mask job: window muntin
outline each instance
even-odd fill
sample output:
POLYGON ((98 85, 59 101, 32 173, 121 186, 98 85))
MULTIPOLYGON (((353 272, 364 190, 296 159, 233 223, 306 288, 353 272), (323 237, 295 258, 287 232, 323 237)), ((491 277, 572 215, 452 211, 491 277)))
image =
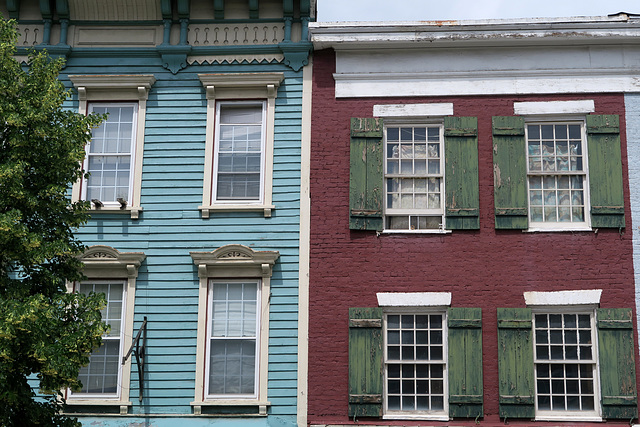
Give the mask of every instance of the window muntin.
POLYGON ((385 228, 391 230, 436 230, 442 228, 443 221, 444 167, 444 153, 442 125, 404 126, 387 126, 385 130, 385 228))
POLYGON ((446 397, 448 393, 447 379, 446 317, 444 313, 425 313, 420 314, 400 313, 385 315, 385 415, 447 415, 448 405, 446 397))
POLYGON ((543 122, 539 123, 527 123, 526 128, 529 214, 530 227, 574 227, 578 225, 587 226, 587 169, 584 124, 580 122, 554 123, 543 122))
POLYGON ((206 395, 212 397, 257 397, 258 383, 258 334, 260 328, 258 312, 260 283, 256 280, 244 281, 218 281, 210 280, 209 303, 208 342, 206 395))
POLYGON ((265 102, 256 103, 238 102, 219 102, 217 106, 216 117, 217 126, 215 139, 214 182, 212 199, 218 202, 262 202, 264 171, 265 133, 264 127, 266 106, 265 102))
POLYGON ((110 327, 109 332, 103 336, 103 344, 91 354, 89 364, 79 370, 78 379, 82 382, 83 386, 80 392, 72 393, 76 396, 119 397, 120 383, 124 317, 125 311, 125 280, 97 280, 80 283, 77 289, 79 293, 88 294, 92 292, 104 294, 107 304, 101 311, 102 318, 110 327))
POLYGON ((88 111, 108 115, 107 119, 97 128, 93 130, 91 142, 87 145, 87 153, 85 163, 85 170, 91 175, 86 179, 83 193, 86 200, 98 200, 105 204, 120 205, 117 199, 121 198, 131 204, 131 190, 133 182, 132 166, 134 163, 135 139, 137 124, 137 111, 138 107, 136 103, 91 103, 88 111))
POLYGON ((593 313, 534 313, 534 353, 536 388, 536 413, 539 417, 573 414, 577 416, 598 416, 599 404, 594 322, 593 313))

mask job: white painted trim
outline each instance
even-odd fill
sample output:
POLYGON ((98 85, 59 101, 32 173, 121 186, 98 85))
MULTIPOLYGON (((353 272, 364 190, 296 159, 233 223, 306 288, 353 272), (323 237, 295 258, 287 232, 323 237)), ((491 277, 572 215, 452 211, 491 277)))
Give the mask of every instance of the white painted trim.
MULTIPOLYGON (((91 213, 104 212, 115 212, 119 211, 128 212, 132 219, 137 219, 142 208, 140 201, 146 115, 146 103, 149 91, 156 80, 154 75, 70 75, 69 77, 78 92, 79 107, 77 111, 81 114, 86 114, 88 101, 104 102, 113 101, 119 102, 128 101, 137 101, 137 123, 133 156, 134 160, 133 166, 133 183, 131 187, 131 197, 125 209, 120 209, 120 207, 108 206, 101 208, 92 207, 91 213)), ((72 200, 81 200, 81 189, 83 180, 82 179, 73 184, 72 191, 72 200)))
POLYGON ((601 288, 591 290, 554 291, 550 292, 524 292, 525 305, 529 306, 560 306, 583 305, 599 305, 602 292, 601 288))
POLYGON ((398 75, 391 73, 383 75, 334 74, 336 98, 353 97, 394 97, 417 96, 495 95, 521 94, 588 93, 640 92, 640 80, 634 75, 611 75, 605 72, 598 75, 566 75, 547 76, 519 72, 517 77, 496 75, 500 73, 478 72, 460 76, 440 74, 436 76, 398 75))
POLYGON ((263 211, 265 217, 270 217, 273 209, 272 198, 273 155, 275 123, 275 99, 277 95, 277 91, 284 78, 284 73, 235 73, 213 74, 197 74, 205 89, 207 102, 207 112, 206 135, 203 188, 203 203, 199 208, 203 218, 209 218, 211 212, 216 210, 263 211), (260 201, 248 201, 244 203, 240 201, 231 201, 227 203, 216 202, 212 199, 214 164, 215 128, 216 104, 217 100, 250 100, 266 101, 266 111, 263 125, 264 145, 264 171, 260 201))
MULTIPOLYGON (((96 245, 88 248, 79 258, 83 264, 83 273, 90 279, 125 279, 124 322, 121 329, 122 351, 127 351, 131 345, 133 334, 135 294, 136 281, 139 267, 147 256, 141 252, 120 252, 112 247, 101 245, 96 245)), ((130 357, 120 369, 120 377, 117 382, 120 388, 118 398, 108 397, 101 399, 94 394, 85 398, 81 395, 74 396, 67 392, 67 405, 109 405, 120 406, 120 413, 126 414, 131 403, 129 399, 132 358, 130 357)), ((73 284, 67 283, 67 289, 73 291, 73 284)))
POLYGON ((307 426, 308 396, 308 374, 309 352, 308 346, 309 326, 309 269, 310 247, 310 218, 311 214, 310 201, 310 159, 312 100, 312 58, 309 58, 309 64, 303 68, 301 151, 300 233, 299 246, 298 335, 297 407, 297 426, 307 426))
MULTIPOLYGON (((267 398, 269 318, 270 282, 273 266, 279 257, 279 251, 256 251, 246 246, 235 244, 230 244, 209 252, 189 252, 198 270, 199 282, 199 296, 196 357, 195 394, 194 400, 191 404, 197 416, 201 411, 201 407, 209 402, 219 402, 222 406, 227 401, 231 402, 246 401, 248 406, 256 405, 260 406, 260 411, 266 413, 266 407, 263 403, 267 398), (249 398, 245 400, 234 395, 227 399, 223 398, 205 396, 206 349, 207 343, 207 305, 210 279, 234 279, 237 278, 261 278, 260 335, 257 340, 259 344, 258 383, 258 396, 249 398)), ((238 403, 230 403, 230 406, 238 403)))
POLYGON ((389 104, 373 105, 373 117, 441 117, 453 115, 453 103, 432 103, 428 104, 389 104))
POLYGON ((377 293, 378 305, 381 307, 443 307, 450 306, 452 296, 451 292, 399 292, 395 293, 377 293))
POLYGON ((536 102, 514 102, 514 115, 520 115, 567 114, 585 114, 595 112, 595 107, 594 100, 577 100, 575 101, 558 101, 536 102))

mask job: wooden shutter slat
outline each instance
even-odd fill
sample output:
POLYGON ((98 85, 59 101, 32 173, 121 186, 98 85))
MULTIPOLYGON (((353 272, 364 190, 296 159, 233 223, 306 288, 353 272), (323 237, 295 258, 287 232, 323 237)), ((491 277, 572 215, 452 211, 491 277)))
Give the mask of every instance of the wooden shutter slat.
POLYGON ((499 403, 499 409, 500 417, 507 418, 531 418, 535 417, 534 394, 534 369, 531 321, 532 317, 531 309, 525 308, 497 308, 498 330, 499 403))
POLYGON ((483 415, 483 388, 482 365, 482 335, 481 324, 482 314, 480 308, 461 308, 453 307, 448 310, 447 320, 448 331, 449 393, 449 416, 454 417, 476 418, 483 415))
POLYGON ((633 323, 632 309, 608 309, 597 309, 598 343, 602 407, 603 417, 609 419, 633 419, 638 417, 637 401, 633 323))
POLYGON ((445 176, 445 202, 446 228, 451 230, 470 229, 479 229, 479 195, 477 117, 444 117, 445 176))
POLYGON ((349 228, 357 230, 373 230, 380 231, 383 227, 382 209, 383 195, 383 119, 365 118, 351 118, 350 174, 350 203, 349 228))
POLYGON ((528 225, 528 209, 526 189, 526 173, 525 128, 524 118, 516 116, 492 117, 493 147, 494 186, 495 229, 526 229, 528 225))
POLYGON ((588 115, 586 119, 588 151, 591 215, 591 227, 596 228, 618 228, 625 227, 623 181, 621 158, 621 147, 619 129, 619 117, 615 115, 588 115))
POLYGON ((380 417, 382 413, 383 371, 383 352, 382 323, 383 313, 381 308, 350 308, 349 313, 349 400, 348 406, 349 417, 380 417))

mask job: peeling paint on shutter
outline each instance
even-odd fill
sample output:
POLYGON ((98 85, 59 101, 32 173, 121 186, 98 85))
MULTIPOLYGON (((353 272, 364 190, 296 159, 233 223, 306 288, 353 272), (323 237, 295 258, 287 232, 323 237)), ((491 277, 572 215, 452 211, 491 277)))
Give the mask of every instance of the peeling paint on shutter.
POLYGON ((534 393, 534 370, 532 332, 532 311, 528 308, 497 308, 498 328, 498 357, 499 379, 499 412, 501 418, 535 418, 534 393))
POLYGON ((382 417, 383 369, 383 351, 382 324, 383 312, 381 308, 350 308, 349 313, 349 417, 382 417))
POLYGON ((449 395, 449 416, 456 417, 474 418, 483 416, 483 387, 482 354, 482 314, 480 308, 456 308, 448 309, 448 327, 449 395))
POLYGON ((493 136, 494 199, 495 207, 495 229, 526 229, 528 225, 528 209, 526 189, 526 159, 524 118, 516 116, 492 117, 493 136))
POLYGON ((621 148, 619 130, 619 117, 615 115, 588 115, 586 119, 587 129, 591 214, 591 227, 596 228, 616 228, 625 227, 623 184, 621 158, 621 148))
POLYGON ((598 344, 603 418, 614 419, 623 419, 630 420, 638 417, 634 349, 633 315, 631 309, 597 309, 598 344))
POLYGON ((375 230, 379 231, 383 229, 382 209, 383 197, 383 119, 365 118, 351 118, 350 181, 350 208, 349 225, 350 229, 359 230, 375 230))
POLYGON ((466 229, 479 229, 479 194, 477 121, 477 117, 444 117, 445 164, 446 222, 446 228, 451 230, 466 229))

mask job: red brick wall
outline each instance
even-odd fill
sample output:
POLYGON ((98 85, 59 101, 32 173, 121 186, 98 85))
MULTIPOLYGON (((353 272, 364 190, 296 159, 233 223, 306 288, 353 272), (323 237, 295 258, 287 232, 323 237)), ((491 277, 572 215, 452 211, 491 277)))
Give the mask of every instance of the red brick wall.
MULTIPOLYGON (((466 97, 361 98, 335 99, 332 73, 336 70, 333 50, 324 50, 314 54, 313 105, 311 160, 311 232, 309 366, 309 424, 351 423, 347 416, 348 374, 348 307, 377 306, 376 292, 416 292, 447 291, 452 293, 452 306, 483 307, 483 348, 485 417, 481 425, 503 424, 498 416, 497 307, 524 307, 523 291, 602 289, 601 307, 633 307, 634 289, 628 184, 625 180, 626 233, 602 229, 598 232, 527 233, 494 229, 491 116, 513 114, 513 101, 532 101, 594 99, 597 114, 620 114, 621 123, 623 174, 627 177, 627 167, 623 95, 470 96, 466 97), (377 234, 369 231, 350 231, 348 226, 350 117, 371 117, 373 104, 429 103, 453 102, 455 116, 476 116, 478 120, 480 205, 480 231, 458 231, 445 235, 377 234)), ((384 421, 388 425, 417 425, 422 423, 384 421)), ((456 420, 454 425, 476 425, 473 421, 456 420)), ((508 420, 513 425, 531 424, 527 421, 508 420)), ((364 424, 376 424, 378 420, 368 420, 364 424)), ((428 422, 432 425, 445 425, 449 423, 428 422)))

